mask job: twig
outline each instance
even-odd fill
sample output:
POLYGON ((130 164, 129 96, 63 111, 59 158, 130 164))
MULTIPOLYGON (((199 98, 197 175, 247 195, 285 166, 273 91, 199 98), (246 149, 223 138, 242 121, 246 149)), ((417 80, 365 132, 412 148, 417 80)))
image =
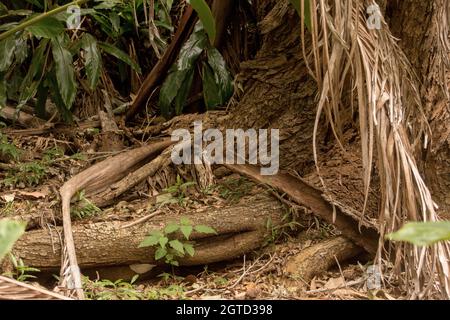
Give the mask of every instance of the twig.
POLYGON ((123 229, 132 227, 141 223, 145 222, 150 219, 162 213, 161 209, 156 211, 148 215, 133 221, 133 222, 130 223, 122 226, 121 227, 120 229, 123 229))

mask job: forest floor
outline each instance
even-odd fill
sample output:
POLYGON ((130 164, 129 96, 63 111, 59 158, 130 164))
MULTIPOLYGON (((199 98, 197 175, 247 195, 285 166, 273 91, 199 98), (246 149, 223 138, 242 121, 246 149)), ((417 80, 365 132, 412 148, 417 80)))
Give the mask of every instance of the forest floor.
MULTIPOLYGON (((363 254, 349 261, 336 261, 336 266, 307 282, 286 277, 284 269, 287 260, 302 250, 324 240, 337 236, 339 232, 331 226, 320 221, 304 210, 300 228, 290 219, 282 229, 274 232, 264 247, 237 259, 199 267, 177 267, 151 266, 151 270, 140 276, 123 268, 90 270, 85 272, 84 287, 87 297, 91 299, 390 299, 399 298, 400 294, 383 290, 370 291, 367 287, 367 280, 369 260, 363 254)), ((4 131, 1 135, 0 184, 0 218, 8 217, 28 221, 27 229, 46 228, 61 221, 59 189, 68 178, 115 153, 107 152, 96 152, 94 146, 100 131, 94 128, 69 134, 20 135, 10 129, 4 131)), ((72 205, 73 223, 92 223, 113 220, 130 221, 146 215, 156 208, 177 213, 198 211, 206 207, 219 208, 238 203, 247 197, 266 193, 272 197, 274 193, 265 186, 257 185, 221 166, 214 169, 216 183, 205 191, 192 185, 176 196, 166 192, 173 186, 167 181, 147 181, 130 190, 111 207, 100 209, 79 193, 78 202, 72 205), (166 185, 165 192, 158 193, 162 185, 166 185)), ((57 283, 55 274, 39 272, 19 260, 13 263, 14 268, 6 274, 19 280, 38 283, 53 291, 57 283)))

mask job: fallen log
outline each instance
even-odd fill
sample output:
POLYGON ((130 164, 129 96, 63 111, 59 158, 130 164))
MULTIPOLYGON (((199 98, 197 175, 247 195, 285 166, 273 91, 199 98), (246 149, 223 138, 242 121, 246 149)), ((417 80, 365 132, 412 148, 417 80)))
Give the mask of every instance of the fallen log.
MULTIPOLYGON (((217 235, 209 235, 193 233, 191 238, 195 243, 195 256, 179 259, 180 265, 190 266, 207 264, 232 259, 240 256, 263 245, 266 238, 272 233, 267 227, 269 218, 271 227, 279 226, 282 222, 284 208, 276 199, 265 197, 251 198, 237 205, 224 208, 211 208, 185 215, 194 225, 207 225, 217 230, 217 235)), ((153 230, 161 230, 170 222, 178 222, 181 216, 168 213, 156 216, 144 223, 125 228, 123 227, 130 222, 112 221, 97 223, 73 225, 73 235, 79 267, 83 269, 138 264, 157 264, 161 261, 154 261, 154 248, 138 248, 141 241, 153 230)), ((27 232, 14 246, 13 253, 17 258, 21 258, 25 265, 34 267, 44 271, 56 270, 60 268, 61 260, 61 247, 58 234, 62 234, 62 228, 58 226, 53 233, 43 229, 27 232)))

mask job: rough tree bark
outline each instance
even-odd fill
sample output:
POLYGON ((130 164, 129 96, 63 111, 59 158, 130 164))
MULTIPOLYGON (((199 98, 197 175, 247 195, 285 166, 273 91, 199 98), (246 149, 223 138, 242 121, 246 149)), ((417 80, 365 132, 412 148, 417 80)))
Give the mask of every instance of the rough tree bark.
MULTIPOLYGON (((247 199, 240 204, 225 208, 212 208, 186 215, 194 225, 206 225, 215 229, 218 235, 206 235, 193 232, 191 240, 195 241, 196 252, 194 256, 180 259, 180 265, 200 265, 227 260, 238 257, 261 246, 270 234, 272 230, 266 226, 276 227, 281 224, 284 211, 283 206, 278 201, 265 196, 247 199)), ((156 264, 154 257, 154 248, 137 248, 143 239, 153 230, 159 230, 172 221, 178 221, 182 216, 171 214, 160 214, 145 222, 129 227, 123 227, 129 224, 119 221, 111 221, 73 225, 73 233, 79 266, 83 268, 96 268, 144 263, 151 263, 156 264)), ((62 228, 58 227, 50 232, 46 229, 35 230, 27 232, 14 246, 13 254, 24 261, 25 265, 32 266, 44 271, 59 269, 61 261, 61 249, 59 236, 62 232, 62 228)))
POLYGON ((450 36, 448 26, 450 22, 450 2, 446 0, 414 0, 394 1, 388 1, 387 12, 391 29, 394 35, 400 39, 400 44, 415 69, 422 84, 421 89, 422 100, 428 117, 433 135, 430 139, 430 144, 424 155, 425 163, 425 176, 436 202, 441 208, 441 212, 450 219, 450 100, 449 96, 446 96, 445 89, 450 90, 450 48, 444 46, 443 42, 450 43, 450 36), (446 17, 445 15, 444 6, 448 6, 446 17))

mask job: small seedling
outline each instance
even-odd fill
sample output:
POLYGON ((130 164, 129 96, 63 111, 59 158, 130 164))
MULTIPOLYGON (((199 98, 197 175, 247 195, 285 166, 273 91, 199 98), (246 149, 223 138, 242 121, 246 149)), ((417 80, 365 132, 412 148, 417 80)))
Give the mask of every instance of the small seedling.
POLYGON ((165 259, 165 263, 174 266, 179 266, 178 258, 185 257, 186 254, 192 257, 195 254, 194 243, 189 239, 193 231, 206 234, 218 234, 213 228, 203 225, 198 225, 194 226, 190 220, 186 218, 182 218, 179 223, 170 223, 161 231, 152 231, 149 236, 144 239, 140 245, 139 248, 148 247, 156 247, 155 258, 157 260, 165 259), (182 233, 182 240, 178 240, 177 233, 182 233))
POLYGON ((178 203, 178 204, 183 205, 187 196, 187 191, 189 187, 196 185, 196 183, 194 182, 184 182, 182 178, 178 175, 177 174, 177 179, 176 183, 172 186, 163 190, 164 192, 169 193, 175 198, 178 203))
POLYGON ((9 254, 11 262, 15 270, 14 272, 10 272, 3 274, 6 276, 11 277, 21 282, 25 282, 30 279, 34 279, 37 277, 29 273, 34 272, 40 272, 40 270, 39 269, 26 266, 21 258, 17 259, 13 254, 9 254))
POLYGON ((8 140, 6 136, 0 133, 0 155, 6 157, 10 158, 15 161, 19 159, 21 151, 13 144, 8 142, 8 140))
POLYGON ((71 214, 81 219, 94 216, 100 213, 102 210, 99 208, 93 203, 85 197, 85 191, 83 190, 77 194, 77 204, 71 208, 71 214))

